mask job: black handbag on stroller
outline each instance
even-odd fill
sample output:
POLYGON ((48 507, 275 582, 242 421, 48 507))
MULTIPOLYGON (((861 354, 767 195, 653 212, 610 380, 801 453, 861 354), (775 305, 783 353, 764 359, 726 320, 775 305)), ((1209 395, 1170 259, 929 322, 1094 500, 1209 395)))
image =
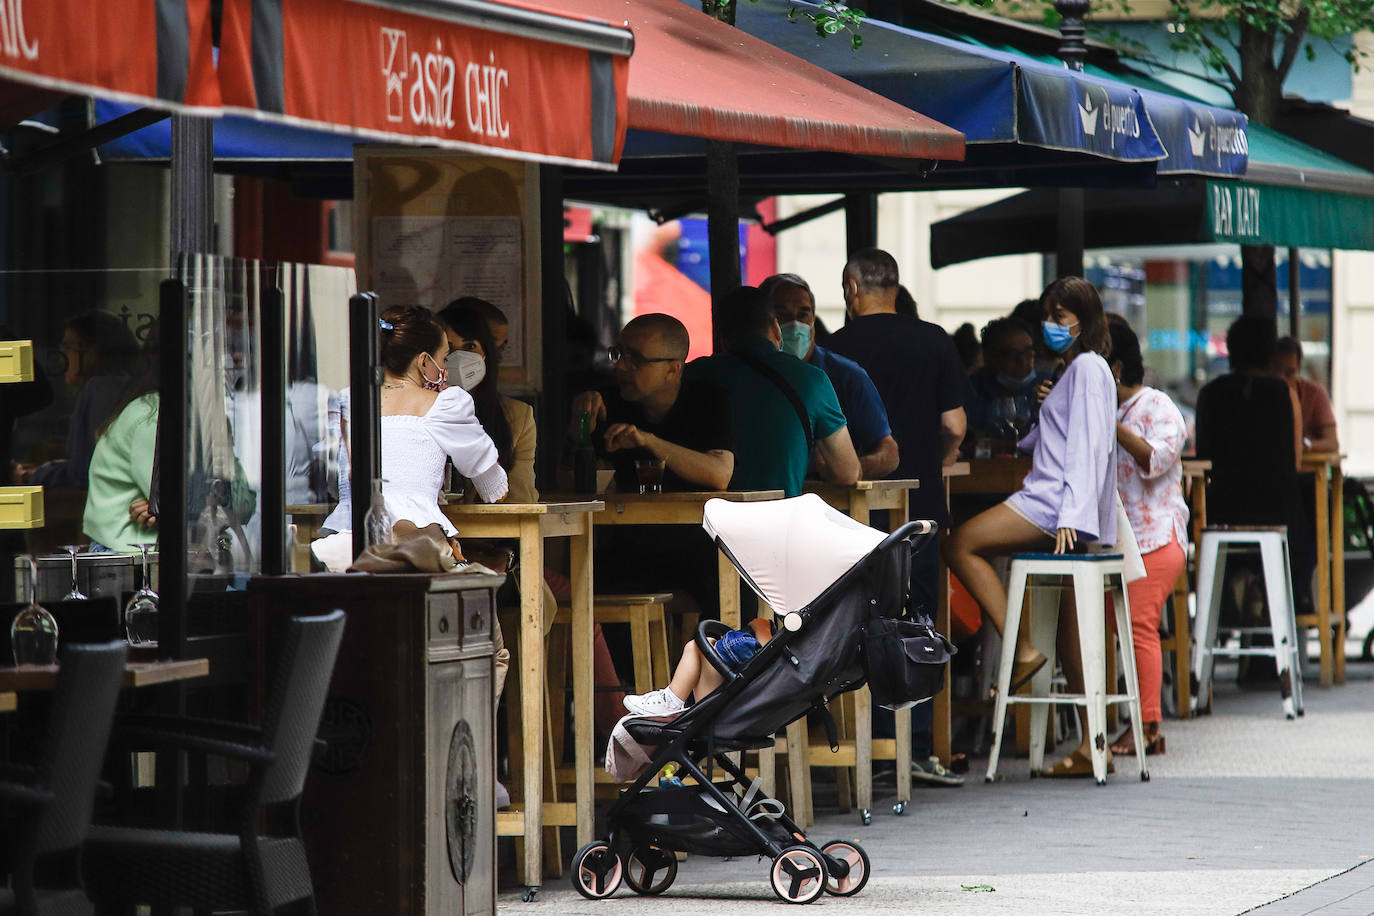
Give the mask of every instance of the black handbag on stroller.
POLYGON ((717 857, 757 855, 771 858, 770 879, 776 895, 787 902, 810 903, 826 892, 844 897, 858 893, 869 878, 869 859, 859 844, 840 839, 820 846, 808 839, 776 800, 763 797, 730 753, 773 747, 775 735, 813 709, 824 710, 834 697, 865 684, 864 633, 872 618, 906 615, 911 554, 932 541, 936 523, 915 520, 888 536, 836 512, 815 495, 754 504, 708 501, 704 526, 750 586, 773 609, 781 623, 775 636, 738 670, 732 670, 716 652, 712 642, 730 629, 719 621, 702 621, 694 639, 704 658, 723 676, 722 685, 672 720, 627 719, 624 726, 637 743, 650 749, 651 762, 608 811, 608 837, 585 845, 573 858, 571 879, 585 897, 600 900, 613 895, 623 881, 639 894, 663 894, 678 872, 675 852, 717 857), (665 764, 675 764, 682 785, 651 785, 665 764))

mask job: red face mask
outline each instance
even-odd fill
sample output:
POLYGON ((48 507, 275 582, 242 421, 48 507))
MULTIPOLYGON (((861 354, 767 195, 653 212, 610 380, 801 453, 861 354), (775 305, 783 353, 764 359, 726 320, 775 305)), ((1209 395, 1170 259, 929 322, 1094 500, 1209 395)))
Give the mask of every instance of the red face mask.
MULTIPOLYGON (((447 386, 447 373, 446 368, 436 362, 436 366, 438 370, 438 375, 437 379, 432 380, 426 376, 422 368, 419 370, 423 381, 423 387, 428 390, 437 391, 443 391, 447 386)), ((431 362, 435 362, 427 353, 426 355, 431 362)))

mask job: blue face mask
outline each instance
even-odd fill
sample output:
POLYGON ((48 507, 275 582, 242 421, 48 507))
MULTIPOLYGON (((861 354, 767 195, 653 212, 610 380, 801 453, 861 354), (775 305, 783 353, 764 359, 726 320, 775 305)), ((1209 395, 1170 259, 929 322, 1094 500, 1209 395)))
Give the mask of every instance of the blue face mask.
POLYGON ((812 337, 812 329, 810 325, 797 321, 790 321, 780 325, 782 337, 780 349, 801 359, 805 359, 811 347, 812 337))
POLYGON ((1056 353, 1063 353, 1072 346, 1078 335, 1070 332, 1069 328, 1052 321, 1042 321, 1042 335, 1047 346, 1056 353))
POLYGON ((1018 390, 1028 386, 1035 380, 1035 372, 1033 368, 1025 377, 1020 379, 1001 373, 996 373, 996 381, 1003 387, 1010 390, 1018 390))

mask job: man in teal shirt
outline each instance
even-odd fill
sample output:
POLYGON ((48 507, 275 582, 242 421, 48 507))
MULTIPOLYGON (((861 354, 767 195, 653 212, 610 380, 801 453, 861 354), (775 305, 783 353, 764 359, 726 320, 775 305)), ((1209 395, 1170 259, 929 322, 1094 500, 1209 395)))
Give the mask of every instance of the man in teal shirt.
POLYGON ((859 480, 860 467, 835 390, 825 372, 780 351, 781 332, 769 300, 758 288, 745 286, 728 293, 721 311, 718 354, 691 362, 688 377, 708 379, 730 392, 735 459, 731 489, 782 489, 787 497, 800 496, 806 472, 812 458, 822 479, 848 486, 859 480))

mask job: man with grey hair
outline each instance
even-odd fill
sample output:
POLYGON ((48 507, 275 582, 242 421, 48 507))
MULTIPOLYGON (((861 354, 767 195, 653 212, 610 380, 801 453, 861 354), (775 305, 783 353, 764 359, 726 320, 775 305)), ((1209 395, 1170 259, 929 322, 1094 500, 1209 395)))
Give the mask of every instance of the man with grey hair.
MULTIPOLYGON (((896 260, 887 252, 873 247, 852 253, 841 275, 849 323, 830 336, 828 347, 864 367, 882 397, 900 453, 895 478, 919 478, 921 486, 910 493, 910 510, 914 518, 929 518, 947 526, 949 518, 942 482, 942 465, 955 462, 966 428, 964 399, 967 383, 963 364, 951 338, 943 328, 914 316, 897 314, 896 305, 900 280, 896 260)), ((928 785, 960 785, 963 778, 949 773, 932 754, 931 704, 920 704, 913 713, 913 778, 928 785)), ((911 580, 913 600, 933 613, 938 597, 938 552, 930 548, 913 556, 911 580)))
POLYGON ((760 284, 760 289, 770 298, 782 335, 781 349, 824 371, 831 381, 848 424, 851 439, 859 458, 861 479, 873 480, 885 477, 898 466, 899 453, 881 397, 867 373, 856 362, 815 344, 815 299, 809 284, 796 273, 771 275, 760 284))

